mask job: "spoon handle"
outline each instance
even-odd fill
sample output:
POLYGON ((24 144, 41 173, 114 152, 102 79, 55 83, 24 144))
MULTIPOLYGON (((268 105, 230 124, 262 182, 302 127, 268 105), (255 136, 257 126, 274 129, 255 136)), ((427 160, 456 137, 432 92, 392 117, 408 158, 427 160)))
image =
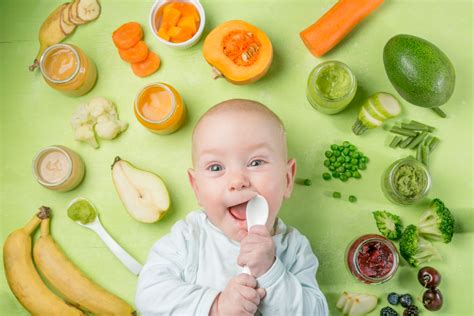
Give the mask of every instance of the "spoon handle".
POLYGON ((135 275, 139 274, 142 268, 141 264, 137 261, 124 250, 109 234, 102 225, 97 225, 94 230, 103 241, 106 245, 111 251, 128 269, 130 271, 135 275))

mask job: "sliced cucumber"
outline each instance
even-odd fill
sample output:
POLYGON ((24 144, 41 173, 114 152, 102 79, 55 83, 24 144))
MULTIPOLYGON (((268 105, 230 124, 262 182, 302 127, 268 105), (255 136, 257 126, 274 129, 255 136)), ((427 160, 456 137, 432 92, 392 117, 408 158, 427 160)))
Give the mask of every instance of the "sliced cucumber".
POLYGON ((372 101, 370 97, 363 105, 363 106, 368 113, 374 118, 380 121, 383 121, 387 119, 388 117, 383 114, 384 113, 379 112, 375 106, 373 101, 372 101))
POLYGON ((398 116, 401 112, 401 106, 398 100, 392 95, 384 92, 380 92, 373 95, 368 99, 374 106, 382 115, 386 117, 386 119, 391 118, 398 116))
POLYGON ((370 115, 368 111, 363 107, 362 107, 359 113, 358 117, 361 122, 368 128, 375 128, 382 125, 383 121, 377 119, 370 115))

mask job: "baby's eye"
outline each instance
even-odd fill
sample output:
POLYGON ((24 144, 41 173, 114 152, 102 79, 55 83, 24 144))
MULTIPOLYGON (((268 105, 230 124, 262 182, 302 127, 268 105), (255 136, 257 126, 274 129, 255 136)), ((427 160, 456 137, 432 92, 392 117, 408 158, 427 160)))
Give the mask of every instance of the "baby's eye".
POLYGON ((223 167, 221 165, 217 164, 212 164, 214 165, 210 165, 207 169, 212 172, 216 172, 224 170, 223 169, 223 167))
POLYGON ((252 161, 251 161, 249 165, 251 167, 256 167, 264 164, 265 162, 263 160, 257 159, 252 161))

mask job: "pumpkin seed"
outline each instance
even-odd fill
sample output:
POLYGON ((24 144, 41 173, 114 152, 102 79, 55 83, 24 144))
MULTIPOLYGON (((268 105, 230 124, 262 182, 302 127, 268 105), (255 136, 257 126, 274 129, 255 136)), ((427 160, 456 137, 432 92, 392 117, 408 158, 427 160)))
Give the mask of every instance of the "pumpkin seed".
POLYGON ((249 57, 247 53, 243 53, 241 57, 244 62, 247 62, 248 61, 248 57, 249 57))

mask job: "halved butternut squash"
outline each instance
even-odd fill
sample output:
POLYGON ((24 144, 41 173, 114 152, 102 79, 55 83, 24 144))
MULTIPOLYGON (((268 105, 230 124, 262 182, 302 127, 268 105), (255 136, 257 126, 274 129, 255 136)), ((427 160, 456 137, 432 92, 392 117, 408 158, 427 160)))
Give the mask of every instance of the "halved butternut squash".
POLYGON ((217 27, 209 33, 204 42, 203 49, 203 55, 207 62, 212 66, 215 73, 214 79, 220 77, 224 77, 229 81, 235 84, 248 84, 256 81, 265 75, 270 67, 273 55, 273 50, 271 42, 265 33, 256 27, 246 22, 239 20, 233 20, 225 22, 217 27))

